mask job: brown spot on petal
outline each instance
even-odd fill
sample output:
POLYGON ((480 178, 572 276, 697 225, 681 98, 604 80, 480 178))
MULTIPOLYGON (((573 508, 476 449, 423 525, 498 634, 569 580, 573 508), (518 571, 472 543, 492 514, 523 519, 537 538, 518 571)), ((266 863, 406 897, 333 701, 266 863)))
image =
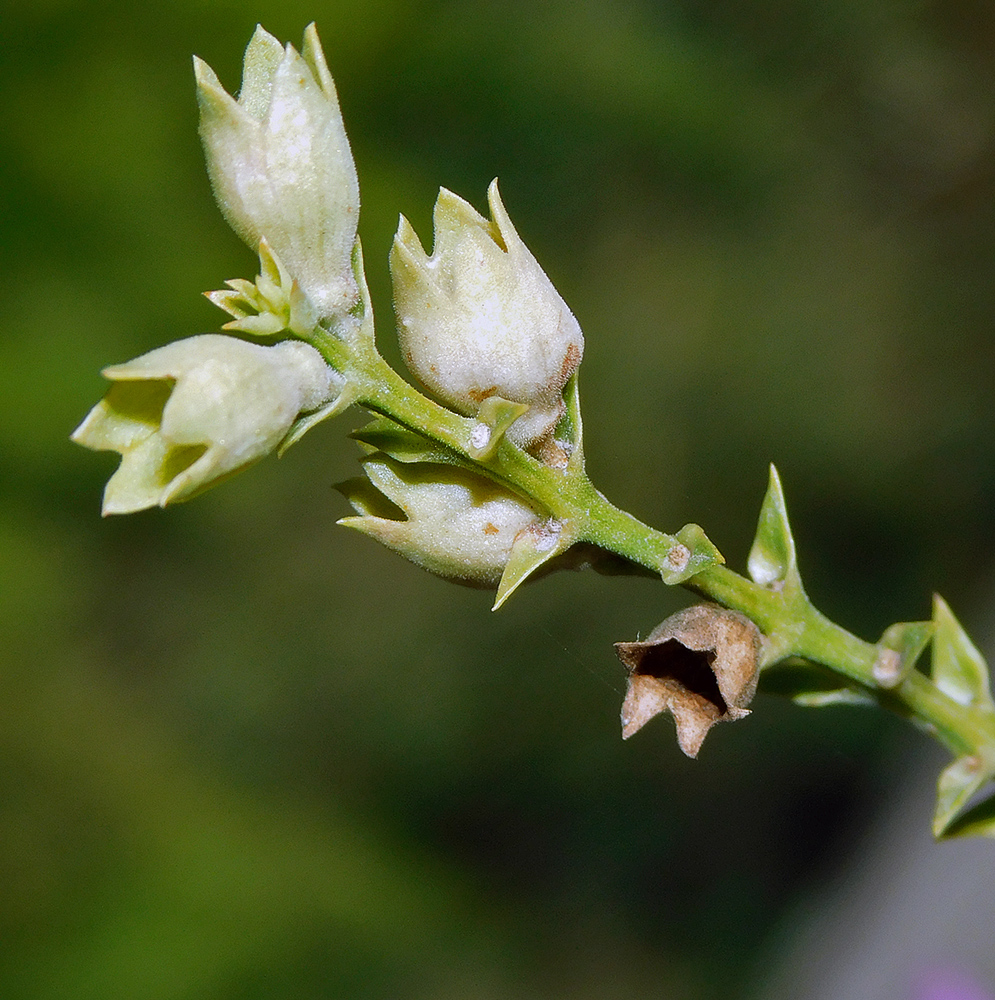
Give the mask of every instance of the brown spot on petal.
POLYGON ((564 385, 579 365, 581 360, 581 352, 578 346, 574 343, 570 343, 567 348, 566 354, 561 367, 560 380, 560 385, 564 385))
POLYGON ((671 616, 657 627, 645 641, 615 643, 616 652, 629 672, 628 690, 622 708, 623 738, 628 738, 655 716, 666 711, 674 717, 680 748, 690 757, 695 757, 710 728, 719 721, 733 721, 749 714, 748 706, 756 691, 759 656, 763 639, 757 627, 744 615, 711 605, 696 605, 671 616))
POLYGON ((467 395, 478 405, 491 396, 495 395, 498 391, 498 387, 493 385, 487 389, 474 388, 467 390, 467 395))
POLYGON ((492 523, 488 522, 483 529, 483 533, 489 535, 493 535, 499 533, 499 528, 492 523))

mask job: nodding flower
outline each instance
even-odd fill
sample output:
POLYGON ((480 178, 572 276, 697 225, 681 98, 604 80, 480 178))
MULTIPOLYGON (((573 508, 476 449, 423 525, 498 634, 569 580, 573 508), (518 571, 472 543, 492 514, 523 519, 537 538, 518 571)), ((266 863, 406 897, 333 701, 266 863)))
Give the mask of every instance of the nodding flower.
POLYGON ((207 334, 174 342, 123 364, 108 367, 102 372, 113 384, 103 399, 91 410, 71 438, 89 449, 118 451, 123 460, 106 485, 103 502, 103 514, 123 514, 186 500, 248 466, 279 447, 302 414, 331 415, 345 380, 327 364, 313 347, 297 341, 286 341, 270 346, 261 346, 220 334, 207 334))

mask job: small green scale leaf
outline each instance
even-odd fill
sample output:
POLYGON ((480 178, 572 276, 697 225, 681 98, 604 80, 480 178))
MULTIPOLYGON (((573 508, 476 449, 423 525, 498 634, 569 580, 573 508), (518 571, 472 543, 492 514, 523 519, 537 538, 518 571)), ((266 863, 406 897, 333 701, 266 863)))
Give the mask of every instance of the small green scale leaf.
POLYGON ((760 688, 761 692, 787 697, 800 706, 814 708, 836 705, 850 705, 870 706, 877 704, 871 694, 859 686, 840 686, 840 676, 820 665, 797 659, 789 659, 764 670, 761 675, 760 688))
POLYGON ((583 446, 583 431, 579 396, 578 375, 576 371, 565 386, 563 394, 566 409, 556 428, 555 438, 569 447, 568 468, 582 470, 584 465, 583 446))
POLYGON ((801 707, 818 708, 839 705, 870 707, 876 704, 873 698, 858 689, 844 687, 832 691, 800 693, 792 698, 793 702, 801 707))
POLYGON ((965 811, 950 823, 943 832, 942 836, 946 839, 957 837, 977 836, 995 838, 995 793, 965 811))
POLYGON ((278 457, 282 457, 286 450, 296 443, 310 430, 317 424, 333 417, 341 413, 355 401, 357 394, 353 385, 348 382, 333 401, 317 411, 299 416, 291 426, 286 435, 277 448, 278 457))
POLYGON ((380 416, 350 434, 354 440, 370 449, 382 452, 394 460, 406 463, 428 462, 474 468, 455 451, 442 444, 426 438, 386 417, 380 416))
POLYGON ((564 552, 573 544, 574 534, 568 525, 555 520, 539 521, 519 534, 512 547, 509 559, 499 583, 493 610, 497 610, 519 586, 546 563, 564 552))
POLYGON ((966 706, 986 707, 995 712, 989 686, 989 672, 986 662, 955 617, 947 604, 939 595, 935 595, 933 622, 935 626, 932 663, 932 680, 941 691, 960 704, 966 706))
POLYGON ((661 571, 663 582, 668 585, 680 584, 713 565, 724 563, 724 558, 699 525, 691 523, 684 526, 677 532, 675 544, 671 548, 667 558, 667 563, 661 571))
POLYGON ((872 669, 873 677, 881 687, 890 689, 899 685, 913 667, 934 634, 934 626, 932 622, 915 622, 911 623, 897 623, 886 629, 878 643, 878 654, 872 669))
POLYGON ((937 787, 937 799, 933 822, 933 832, 935 837, 942 838, 971 798, 990 777, 989 771, 985 768, 983 759, 977 755, 969 755, 958 758, 941 773, 937 787))
POLYGON ((511 401, 495 395, 486 398, 480 405, 477 416, 477 421, 471 428, 468 452, 472 458, 482 461, 486 461, 493 456, 506 432, 515 421, 529 410, 528 404, 511 401))
POLYGON ((748 559, 748 570, 754 582, 768 587, 799 582, 795 546, 788 519, 784 497, 779 475, 774 465, 771 465, 768 489, 762 504, 756 535, 748 559))

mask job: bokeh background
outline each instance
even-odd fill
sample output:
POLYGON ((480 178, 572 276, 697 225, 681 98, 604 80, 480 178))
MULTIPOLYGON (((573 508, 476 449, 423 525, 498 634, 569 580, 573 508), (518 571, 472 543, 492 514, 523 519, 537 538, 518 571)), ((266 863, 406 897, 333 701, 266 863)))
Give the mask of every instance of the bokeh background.
MULTIPOLYGON (((512 218, 582 323, 588 340, 582 382, 590 473, 614 501, 665 530, 694 519, 742 569, 772 459, 782 473, 808 588, 821 609, 871 640, 893 621, 928 617, 931 589, 942 591, 985 650, 992 651, 995 535, 995 212, 995 12, 982 0, 630 0, 123 2, 0 3, 0 256, 3 278, 0 391, 0 995, 21 1000, 323 1000, 327 998, 742 998, 806 992, 814 972, 790 961, 796 936, 834 891, 876 870, 869 833, 897 803, 917 802, 882 849, 893 861, 904 826, 925 830, 941 753, 901 722, 851 708, 808 712, 762 695, 748 721, 712 732, 697 762, 681 757, 666 719, 622 744, 617 719, 624 681, 610 644, 645 633, 688 598, 647 580, 561 573, 526 589, 495 615, 488 596, 431 578, 334 522, 349 511, 331 484, 355 474, 354 412, 314 431, 297 447, 185 506, 101 521, 100 491, 116 460, 71 446, 67 435, 104 391, 99 367, 219 326, 224 317, 198 294, 256 266, 214 208, 199 150, 190 54, 202 55, 232 90, 255 22, 295 44, 314 18, 338 85, 364 192, 361 227, 384 353, 395 360, 386 256, 400 210, 426 240, 440 183, 484 208, 486 184, 497 174, 512 218)), ((915 955, 897 973, 914 990, 919 963, 963 961, 941 951, 915 955)), ((992 979, 991 953, 959 974, 992 979)))

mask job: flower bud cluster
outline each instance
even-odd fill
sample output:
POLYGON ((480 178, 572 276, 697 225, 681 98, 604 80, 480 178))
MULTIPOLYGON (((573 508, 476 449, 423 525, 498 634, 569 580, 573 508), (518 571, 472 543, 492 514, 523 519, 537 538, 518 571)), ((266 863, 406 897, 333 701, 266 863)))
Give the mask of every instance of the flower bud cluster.
MULTIPOLYGON (((292 340, 266 347, 215 334, 180 341, 103 372, 113 385, 72 436, 87 448, 119 451, 123 460, 105 489, 104 513, 122 513, 186 499, 300 436, 310 426, 354 400, 364 376, 350 370, 357 341, 348 331, 365 329, 362 266, 357 237, 358 183, 331 78, 313 25, 307 29, 300 54, 258 27, 245 53, 242 86, 237 100, 226 92, 209 66, 195 59, 201 135, 216 199, 231 227, 260 254, 260 273, 254 282, 237 278, 207 297, 235 319, 224 328, 262 338, 290 333, 309 341, 321 325, 342 335, 349 379, 329 366, 313 346, 292 340)), ((564 389, 583 357, 583 335, 574 317, 516 231, 502 203, 495 180, 488 189, 490 220, 444 188, 435 205, 433 254, 428 256, 403 216, 390 256, 402 351, 414 375, 447 406, 476 420, 461 461, 417 460, 372 446, 363 463, 368 483, 347 493, 359 515, 343 520, 435 573, 475 585, 501 584, 505 595, 569 545, 570 532, 531 505, 473 467, 492 460, 504 437, 551 463, 565 466, 570 449, 579 446, 579 416, 562 445, 552 438, 565 409, 564 389)))
POLYGON ((409 223, 402 215, 390 257, 401 350, 411 371, 426 388, 454 410, 468 416, 476 415, 484 400, 495 395, 530 408, 510 426, 506 436, 521 447, 533 448, 549 438, 564 411, 563 389, 582 359, 583 335, 576 320, 512 225, 494 180, 488 190, 491 221, 453 193, 442 188, 434 209, 435 239, 432 256, 427 255, 409 223))
POLYGON ((123 459, 104 490, 103 514, 123 514, 185 500, 267 455, 281 444, 300 414, 332 408, 343 385, 342 377, 326 364, 314 347, 292 340, 265 347, 223 335, 207 334, 175 342, 126 363, 105 368, 103 373, 113 384, 103 400, 95 406, 71 436, 74 441, 93 450, 119 451, 123 459))

